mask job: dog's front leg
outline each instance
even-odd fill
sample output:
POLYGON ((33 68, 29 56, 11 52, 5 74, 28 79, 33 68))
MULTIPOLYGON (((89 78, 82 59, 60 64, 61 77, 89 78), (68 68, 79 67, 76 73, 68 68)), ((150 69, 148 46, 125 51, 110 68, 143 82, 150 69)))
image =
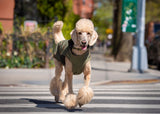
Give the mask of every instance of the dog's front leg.
POLYGON ((90 61, 88 61, 85 66, 84 73, 84 78, 85 86, 89 86, 90 82, 91 74, 91 68, 90 61))
POLYGON ((90 61, 88 61, 85 66, 84 71, 84 76, 85 86, 84 86, 79 90, 78 95, 77 97, 79 106, 81 107, 81 106, 90 102, 93 96, 93 90, 89 87, 91 75, 91 68, 90 61))
POLYGON ((69 93, 67 94, 65 100, 64 99, 64 104, 68 109, 72 109, 76 107, 77 105, 77 96, 74 94, 72 86, 73 73, 72 72, 72 65, 70 61, 66 58, 65 59, 65 65, 66 63, 65 68, 65 77, 67 78, 68 88, 69 93))

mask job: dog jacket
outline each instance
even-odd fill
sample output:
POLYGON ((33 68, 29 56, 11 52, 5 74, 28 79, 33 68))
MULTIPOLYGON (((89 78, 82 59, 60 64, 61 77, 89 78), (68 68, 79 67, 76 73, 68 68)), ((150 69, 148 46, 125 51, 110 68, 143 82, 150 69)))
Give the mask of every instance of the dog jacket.
POLYGON ((70 61, 72 64, 72 71, 74 75, 79 74, 83 72, 85 65, 88 61, 90 59, 90 55, 89 48, 87 48, 87 51, 82 55, 76 55, 72 53, 73 44, 74 44, 72 40, 72 39, 70 40, 66 40, 60 41, 57 45, 54 53, 54 57, 64 65, 65 65, 65 57, 67 57, 70 61))

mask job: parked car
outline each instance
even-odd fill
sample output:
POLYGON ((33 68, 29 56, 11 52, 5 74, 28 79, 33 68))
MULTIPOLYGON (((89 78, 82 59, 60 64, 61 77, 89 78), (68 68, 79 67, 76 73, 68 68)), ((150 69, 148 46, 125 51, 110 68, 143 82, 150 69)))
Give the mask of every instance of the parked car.
POLYGON ((160 29, 157 33, 156 31, 155 37, 150 43, 147 47, 148 55, 148 64, 151 65, 156 65, 158 70, 160 70, 160 29))

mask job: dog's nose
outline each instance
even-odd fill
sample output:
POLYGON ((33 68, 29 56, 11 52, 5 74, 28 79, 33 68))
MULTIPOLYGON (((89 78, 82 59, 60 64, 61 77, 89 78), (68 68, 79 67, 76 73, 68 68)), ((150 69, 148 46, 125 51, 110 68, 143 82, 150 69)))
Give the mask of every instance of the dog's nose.
POLYGON ((86 41, 85 42, 84 40, 80 42, 84 45, 86 44, 86 41))

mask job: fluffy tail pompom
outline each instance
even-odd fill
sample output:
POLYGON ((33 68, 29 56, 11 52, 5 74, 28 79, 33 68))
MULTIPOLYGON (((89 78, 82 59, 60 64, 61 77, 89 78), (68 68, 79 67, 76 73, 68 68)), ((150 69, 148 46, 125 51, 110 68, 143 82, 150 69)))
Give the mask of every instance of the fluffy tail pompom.
POLYGON ((58 44, 58 42, 63 41, 61 40, 65 40, 65 39, 62 32, 63 22, 62 21, 58 21, 54 23, 53 28, 53 34, 55 43, 58 44))

